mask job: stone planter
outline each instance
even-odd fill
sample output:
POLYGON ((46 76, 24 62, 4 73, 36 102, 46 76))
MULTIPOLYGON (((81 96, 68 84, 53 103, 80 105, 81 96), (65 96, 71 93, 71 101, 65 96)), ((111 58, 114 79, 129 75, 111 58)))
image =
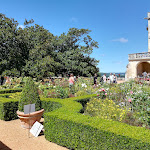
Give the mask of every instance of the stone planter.
POLYGON ((45 109, 41 109, 41 110, 34 112, 33 112, 29 114, 24 114, 24 112, 20 112, 18 109, 17 114, 20 119, 21 123, 21 127, 28 129, 30 129, 36 121, 40 122, 40 120, 43 114, 44 110, 45 109))

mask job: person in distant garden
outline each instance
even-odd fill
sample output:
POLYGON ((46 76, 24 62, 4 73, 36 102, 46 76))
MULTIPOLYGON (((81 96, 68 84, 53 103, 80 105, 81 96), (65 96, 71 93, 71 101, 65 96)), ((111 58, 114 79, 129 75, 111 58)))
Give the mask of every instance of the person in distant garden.
POLYGON ((76 83, 78 80, 78 75, 76 78, 76 83))
POLYGON ((114 73, 113 79, 113 83, 117 83, 117 77, 114 73))
POLYGON ((11 84, 11 80, 8 76, 6 79, 6 83, 5 81, 6 84, 11 84))
POLYGON ((103 84, 103 75, 100 79, 100 83, 103 84))
POLYGON ((111 84, 110 83, 110 81, 109 76, 107 79, 107 83, 111 84))
POLYGON ((103 82, 106 83, 106 74, 104 74, 103 77, 103 82))
POLYGON ((74 84, 74 80, 75 82, 74 77, 72 73, 70 75, 69 82, 69 86, 73 86, 74 84))
POLYGON ((97 74, 95 74, 94 77, 94 87, 96 87, 97 83, 97 74))
POLYGON ((54 80, 55 79, 50 76, 49 79, 50 79, 49 82, 50 84, 52 81, 53 86, 55 84, 54 80))
POLYGON ((110 80, 110 84, 113 83, 114 77, 111 72, 109 78, 110 80))
POLYGON ((49 78, 49 84, 52 80, 51 75, 49 78))
POLYGON ((1 85, 3 85, 4 79, 3 75, 2 77, 1 75, 1 85))
POLYGON ((147 74, 146 70, 144 73, 143 71, 143 76, 144 80, 146 80, 147 74))
POLYGON ((69 86, 71 94, 74 94, 74 82, 75 82, 73 74, 71 72, 69 79, 69 86))
POLYGON ((74 80, 76 83, 76 76, 74 76, 74 80))
POLYGON ((148 79, 146 80, 150 81, 150 73, 148 73, 147 76, 148 79))

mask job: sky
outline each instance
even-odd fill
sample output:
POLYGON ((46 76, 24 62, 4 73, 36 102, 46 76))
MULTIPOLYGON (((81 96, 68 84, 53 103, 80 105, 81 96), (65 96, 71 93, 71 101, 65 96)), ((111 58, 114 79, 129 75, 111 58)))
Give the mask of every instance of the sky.
POLYGON ((146 52, 148 51, 148 33, 146 29, 148 24, 148 21, 144 19, 150 11, 150 0, 28 0, 24 1, 16 0, 0 0, 0 13, 6 14, 6 17, 13 18, 18 21, 19 25, 23 27, 24 20, 27 19, 28 20, 33 19, 35 24, 38 24, 42 26, 50 32, 55 35, 60 35, 63 33, 67 33, 69 29, 74 27, 80 29, 82 28, 91 30, 90 37, 99 43, 99 48, 95 48, 90 56, 100 61, 99 62, 97 67, 100 69, 100 72, 126 72, 126 67, 128 63, 128 54, 146 52))

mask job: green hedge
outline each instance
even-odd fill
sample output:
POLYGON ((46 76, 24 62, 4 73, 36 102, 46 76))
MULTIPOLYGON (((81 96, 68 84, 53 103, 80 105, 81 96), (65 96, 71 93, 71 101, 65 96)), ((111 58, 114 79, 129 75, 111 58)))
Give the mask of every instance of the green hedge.
MULTIPOLYGON (((6 90, 0 90, 4 92, 1 93, 7 93, 5 94, 0 94, 0 119, 3 120, 8 121, 13 120, 18 118, 16 112, 18 109, 18 101, 20 100, 16 100, 8 97, 12 94, 9 93, 19 92, 20 90, 18 92, 18 89, 12 90, 13 89, 9 90, 8 89, 6 90)), ((44 108, 44 113, 47 112, 49 112, 59 108, 62 106, 61 104, 57 102, 53 102, 46 99, 42 99, 42 108, 44 108)), ((54 100, 56 99, 52 99, 50 100, 54 100)))
POLYGON ((16 112, 18 109, 18 100, 17 100, 10 98, 9 97, 10 94, 8 93, 12 93, 21 92, 22 90, 21 88, 18 88, 14 89, 6 89, 0 90, 0 119, 3 120, 8 121, 13 120, 18 118, 16 112))
POLYGON ((17 119, 17 115, 16 112, 18 109, 18 100, 13 99, 9 98, 6 98, 0 97, 0 119, 3 120, 8 121, 12 120, 17 119))
POLYGON ((119 149, 117 150, 124 149, 139 149, 146 150, 150 149, 150 130, 144 128, 132 126, 114 121, 110 121, 94 117, 86 116, 78 112, 82 109, 82 105, 75 101, 81 101, 90 98, 90 96, 84 96, 82 97, 70 98, 61 100, 59 99, 53 99, 52 101, 60 103, 63 106, 58 109, 54 111, 47 113, 44 114, 44 120, 45 136, 47 140, 72 149, 96 150, 109 149, 119 149))
POLYGON ((14 89, 6 89, 0 90, 0 94, 11 93, 21 92, 22 90, 22 88, 18 88, 14 89))
POLYGON ((52 99, 49 99, 43 98, 42 101, 42 108, 44 108, 44 113, 53 111, 61 107, 63 106, 59 103, 57 102, 53 102, 57 99, 50 98, 52 99))
MULTIPOLYGON (((110 121, 93 117, 87 116, 83 114, 79 113, 83 109, 82 105, 85 105, 88 100, 93 97, 97 95, 88 95, 86 96, 76 97, 64 99, 53 99, 48 98, 42 99, 42 106, 45 110, 44 116, 44 120, 45 136, 47 140, 53 142, 71 149, 97 150, 110 149, 139 149, 146 150, 150 149, 150 130, 144 128, 132 126, 114 121, 110 121)), ((18 108, 18 100, 16 100, 9 98, 0 97, 0 119, 7 120, 17 119, 16 112, 18 108)))
POLYGON ((11 93, 8 93, 4 94, 0 94, 0 97, 9 98, 10 94, 11 93))

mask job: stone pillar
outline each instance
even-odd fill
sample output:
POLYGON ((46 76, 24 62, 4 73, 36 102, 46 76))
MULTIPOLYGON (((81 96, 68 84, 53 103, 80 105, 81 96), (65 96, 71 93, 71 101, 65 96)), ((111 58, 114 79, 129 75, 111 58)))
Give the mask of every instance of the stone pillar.
POLYGON ((148 52, 150 52, 150 12, 148 12, 148 52))
POLYGON ((147 19, 148 21, 148 29, 147 27, 148 33, 148 52, 150 52, 150 12, 148 12, 148 17, 143 19, 147 19))

